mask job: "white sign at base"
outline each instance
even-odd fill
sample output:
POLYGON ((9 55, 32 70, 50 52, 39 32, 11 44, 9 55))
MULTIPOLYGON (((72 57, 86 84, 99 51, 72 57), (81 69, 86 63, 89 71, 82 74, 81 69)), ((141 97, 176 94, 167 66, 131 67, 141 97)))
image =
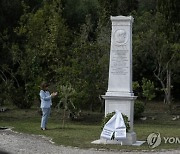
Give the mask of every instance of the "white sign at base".
POLYGON ((106 139, 111 140, 114 132, 114 130, 106 127, 107 128, 104 128, 101 134, 101 137, 106 139))
POLYGON ((122 128, 120 129, 115 131, 115 139, 118 140, 125 139, 126 137, 126 128, 122 128))
POLYGON ((116 111, 115 115, 106 123, 104 127, 100 137, 106 139, 110 140, 114 138, 114 139, 119 140, 125 139, 126 137, 126 127, 124 121, 124 120, 120 111, 116 111))

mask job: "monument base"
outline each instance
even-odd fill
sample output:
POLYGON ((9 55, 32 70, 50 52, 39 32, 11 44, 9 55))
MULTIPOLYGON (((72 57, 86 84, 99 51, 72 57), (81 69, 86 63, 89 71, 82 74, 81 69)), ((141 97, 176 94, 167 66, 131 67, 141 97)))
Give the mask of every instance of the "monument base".
POLYGON ((120 140, 109 140, 102 138, 98 140, 96 140, 90 143, 95 144, 113 144, 126 145, 139 146, 143 144, 144 143, 146 142, 144 141, 136 141, 136 134, 135 132, 131 132, 126 134, 127 135, 126 139, 120 140))
MULTIPOLYGON (((130 132, 132 133, 127 133, 126 135, 126 139, 118 140, 108 140, 103 138, 99 138, 101 139, 96 141, 99 141, 94 144, 97 144, 99 142, 99 144, 114 144, 129 145, 134 145, 132 144, 136 143, 136 133, 134 132, 130 132)), ((94 143, 93 141, 92 143, 94 143)))
POLYGON ((101 139, 98 141, 100 145, 101 144, 114 144, 129 145, 140 144, 140 145, 145 142, 136 141, 136 134, 133 130, 134 116, 134 101, 137 97, 133 95, 131 96, 123 96, 113 95, 113 93, 110 95, 105 95, 101 96, 105 99, 105 116, 109 113, 115 112, 114 111, 115 109, 120 111, 122 113, 128 116, 129 123, 130 127, 130 129, 128 133, 126 133, 126 139, 121 140, 111 140, 101 139))
MULTIPOLYGON (((112 142, 114 141, 110 142, 112 141, 108 142, 104 139, 98 139, 100 140, 96 140, 90 143, 95 144, 114 144, 125 145, 123 144, 121 143, 123 142, 112 142)), ((140 146, 146 142, 147 141, 136 141, 135 143, 130 146, 140 146)))
POLYGON ((124 114, 129 117, 128 118, 130 126, 130 132, 133 132, 133 128, 134 114, 134 100, 138 97, 134 96, 115 96, 111 95, 111 96, 106 95, 102 95, 102 96, 105 100, 105 116, 109 113, 111 113, 115 111, 115 110, 119 110, 122 114, 124 114))

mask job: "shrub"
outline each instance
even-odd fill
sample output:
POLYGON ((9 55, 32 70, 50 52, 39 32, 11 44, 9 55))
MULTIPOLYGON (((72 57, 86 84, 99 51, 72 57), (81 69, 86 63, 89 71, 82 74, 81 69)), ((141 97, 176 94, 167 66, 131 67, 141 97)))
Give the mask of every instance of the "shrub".
POLYGON ((76 119, 80 112, 78 108, 77 109, 75 105, 74 104, 74 99, 76 95, 76 91, 75 90, 71 85, 72 84, 69 84, 65 85, 61 85, 58 87, 58 91, 60 96, 60 100, 58 104, 57 103, 57 108, 59 112, 61 107, 62 109, 63 107, 63 121, 62 128, 64 128, 64 124, 66 112, 67 111, 69 112, 69 116, 72 120, 75 119, 76 119))
POLYGON ((145 78, 143 78, 142 81, 142 85, 143 95, 146 99, 146 100, 150 101, 151 100, 155 97, 155 90, 154 83, 151 81, 145 78))
POLYGON ((17 106, 18 108, 23 109, 27 109, 31 107, 33 103, 31 102, 33 101, 30 101, 26 100, 25 95, 26 97, 24 88, 20 87, 15 90, 14 91, 12 95, 13 104, 17 106))
POLYGON ((5 105, 7 104, 5 103, 12 102, 11 95, 12 91, 14 91, 13 88, 13 84, 11 80, 7 80, 9 81, 3 82, 0 84, 0 92, 1 90, 0 97, 0 106, 5 105))
MULTIPOLYGON (((115 112, 111 112, 113 113, 109 113, 105 116, 107 117, 104 117, 102 121, 102 125, 101 128, 103 129, 105 124, 115 115, 115 112)), ((128 132, 130 129, 129 120, 128 122, 128 117, 124 114, 122 114, 124 121, 124 122, 126 126, 126 131, 128 132)))
POLYGON ((143 111, 144 113, 145 106, 144 108, 144 103, 140 101, 135 101, 134 106, 134 119, 139 119, 142 115, 143 111))

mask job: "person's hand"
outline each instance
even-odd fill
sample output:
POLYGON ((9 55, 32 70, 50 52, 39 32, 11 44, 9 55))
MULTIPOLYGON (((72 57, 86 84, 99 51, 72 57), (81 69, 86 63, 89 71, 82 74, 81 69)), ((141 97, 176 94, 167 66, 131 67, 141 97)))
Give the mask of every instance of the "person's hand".
POLYGON ((54 92, 50 95, 53 97, 57 95, 57 92, 54 92))

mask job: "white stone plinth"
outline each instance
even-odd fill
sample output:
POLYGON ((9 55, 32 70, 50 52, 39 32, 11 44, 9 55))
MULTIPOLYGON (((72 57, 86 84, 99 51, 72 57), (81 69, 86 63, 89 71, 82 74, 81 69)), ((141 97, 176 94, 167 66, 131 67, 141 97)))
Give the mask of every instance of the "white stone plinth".
POLYGON ((105 144, 116 144, 127 145, 131 145, 135 143, 136 141, 136 133, 134 132, 130 132, 132 133, 127 133, 126 135, 126 139, 120 140, 109 140, 101 138, 100 141, 105 144))
POLYGON ((109 113, 111 113, 115 111, 116 110, 118 110, 122 113, 128 116, 128 118, 130 126, 130 132, 134 131, 133 130, 134 114, 134 100, 138 97, 134 96, 110 96, 105 95, 101 96, 105 99, 105 116, 109 113))
POLYGON ((134 20, 132 16, 117 16, 115 17, 111 16, 112 25, 111 38, 111 44, 109 70, 108 89, 105 95, 101 96, 105 99, 105 116, 109 113, 116 111, 114 110, 118 110, 122 113, 128 116, 130 123, 131 130, 129 131, 133 132, 134 106, 134 101, 137 97, 134 94, 132 90, 132 24, 134 20))
POLYGON ((101 96, 105 99, 105 116, 109 113, 111 113, 117 110, 118 110, 123 114, 127 115, 130 125, 130 130, 127 134, 127 135, 126 139, 121 141, 109 140, 100 139, 99 142, 110 144, 118 144, 118 143, 122 145, 132 145, 136 143, 136 134, 133 130, 134 114, 134 101, 137 97, 134 94, 132 90, 132 24, 134 20, 132 16, 118 16, 114 17, 111 17, 112 24, 111 39, 110 58, 109 69, 108 88, 106 94, 101 96))
POLYGON ((123 140, 109 140, 101 138, 98 140, 96 140, 90 143, 97 144, 113 144, 126 145, 139 146, 143 144, 144 143, 146 142, 144 141, 137 141, 136 138, 136 133, 134 132, 130 132, 132 133, 127 133, 127 138, 123 140))
POLYGON ((132 27, 133 19, 131 16, 127 17, 123 16, 118 16, 116 17, 111 17, 112 24, 111 39, 110 61, 109 68, 109 73, 108 88, 107 93, 115 93, 120 92, 124 94, 124 95, 128 95, 131 96, 132 94, 132 27))

